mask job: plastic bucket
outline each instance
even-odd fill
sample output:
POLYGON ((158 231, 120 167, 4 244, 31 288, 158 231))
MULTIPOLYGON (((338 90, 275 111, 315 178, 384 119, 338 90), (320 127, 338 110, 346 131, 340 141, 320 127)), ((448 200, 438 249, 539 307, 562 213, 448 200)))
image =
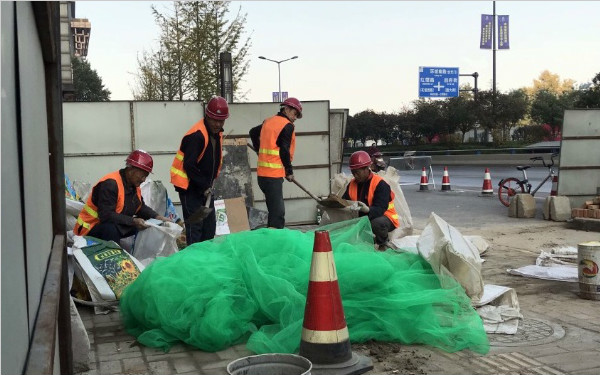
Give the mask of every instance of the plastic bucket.
POLYGON ((599 272, 600 262, 600 241, 592 241, 578 244, 578 278, 580 290, 580 297, 585 299, 596 300, 600 300, 600 276, 599 272))
POLYGON ((238 359, 228 364, 226 372, 230 375, 311 375, 312 364, 309 360, 301 356, 292 354, 263 354, 261 355, 250 356, 238 359))

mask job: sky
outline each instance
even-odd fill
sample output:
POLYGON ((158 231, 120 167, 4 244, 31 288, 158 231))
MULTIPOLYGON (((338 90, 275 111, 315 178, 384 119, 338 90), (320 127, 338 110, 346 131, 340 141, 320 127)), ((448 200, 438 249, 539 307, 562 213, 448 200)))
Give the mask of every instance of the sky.
MULTIPOLYGON (((293 56, 299 58, 281 63, 281 89, 302 101, 329 100, 331 108, 347 108, 352 115, 367 109, 379 112, 398 112, 418 99, 419 67, 458 67, 461 74, 479 73, 478 86, 482 91, 492 89, 493 65, 492 50, 479 49, 481 14, 493 14, 493 1, 231 1, 230 15, 240 10, 247 14, 246 31, 252 42, 249 54, 250 69, 240 86, 247 102, 271 102, 273 91, 278 91, 278 64, 257 58, 262 55, 273 60, 283 60, 293 56)), ((496 1, 496 15, 510 15, 510 49, 496 51, 496 89, 503 92, 532 85, 545 69, 559 75, 561 79, 573 79, 578 84, 589 82, 600 70, 600 1, 496 1)), ((138 54, 157 48, 159 32, 151 12, 151 4, 164 11, 171 7, 171 2, 119 1, 76 1, 76 17, 89 19, 92 26, 88 55, 88 60, 111 92, 111 100, 131 100, 138 54)), ((474 85, 474 79, 470 77, 460 77, 459 83, 474 85)))

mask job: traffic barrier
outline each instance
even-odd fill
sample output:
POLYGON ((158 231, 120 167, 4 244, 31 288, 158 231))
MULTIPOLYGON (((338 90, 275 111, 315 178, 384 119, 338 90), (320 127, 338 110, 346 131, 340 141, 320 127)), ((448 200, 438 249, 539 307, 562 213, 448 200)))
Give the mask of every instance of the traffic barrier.
POLYGON ((489 168, 486 168, 485 171, 484 178, 481 195, 479 196, 493 196, 493 191, 490 173, 489 168))
POLYGON ((442 180, 442 184, 441 191, 451 191, 451 188, 449 176, 447 167, 445 165, 442 180))
POLYGON ((550 196, 557 196, 558 182, 558 176, 554 175, 552 181, 552 185, 551 189, 550 196))
POLYGON ((328 231, 316 231, 315 236, 303 325, 299 354, 313 363, 312 374, 362 374, 373 369, 372 361, 368 358, 352 352, 349 338, 349 334, 345 319, 330 239, 328 231))
POLYGON ((429 190, 428 183, 428 179, 425 166, 424 168, 423 166, 420 182, 420 186, 419 191, 427 191, 429 190))

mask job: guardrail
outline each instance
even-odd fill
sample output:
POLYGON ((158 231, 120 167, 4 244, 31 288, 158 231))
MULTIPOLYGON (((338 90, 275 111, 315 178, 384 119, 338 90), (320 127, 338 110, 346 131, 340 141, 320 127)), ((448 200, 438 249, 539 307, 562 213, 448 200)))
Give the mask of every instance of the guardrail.
MULTIPOLYGON (((554 147, 543 146, 541 147, 494 148, 486 148, 484 147, 476 149, 451 150, 429 150, 413 151, 415 156, 455 155, 470 155, 493 154, 525 154, 548 153, 560 152, 560 146, 554 147)), ((406 150, 398 150, 396 151, 381 151, 384 156, 393 157, 398 157, 403 156, 406 150)), ((353 152, 359 150, 357 149, 350 152, 344 151, 343 156, 350 156, 353 152)))

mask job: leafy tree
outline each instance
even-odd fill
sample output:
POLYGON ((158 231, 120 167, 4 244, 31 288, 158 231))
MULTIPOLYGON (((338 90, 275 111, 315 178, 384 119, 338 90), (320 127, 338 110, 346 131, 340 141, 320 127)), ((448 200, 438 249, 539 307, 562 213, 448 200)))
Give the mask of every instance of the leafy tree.
POLYGON ((525 91, 521 89, 522 90, 514 90, 506 94, 499 93, 498 98, 496 111, 499 128, 501 132, 502 141, 509 141, 511 129, 513 128, 527 115, 529 107, 529 103, 527 95, 525 91))
POLYGON ((544 70, 540 75, 538 79, 533 79, 533 86, 524 88, 525 91, 530 98, 534 97, 537 93, 541 91, 545 91, 559 95, 563 94, 565 92, 572 91, 574 86, 575 81, 571 79, 567 79, 561 80, 558 74, 554 74, 549 72, 548 70, 544 70))
POLYGON ((574 104, 574 107, 579 108, 600 108, 600 71, 592 80, 591 84, 587 85, 588 87, 583 90, 579 92, 574 104))
POLYGON ((566 92, 559 96, 547 91, 539 91, 531 104, 530 117, 539 124, 548 124, 554 127, 561 128, 565 110, 573 108, 575 96, 572 92, 566 92))
POLYGON ((71 60, 73 71, 74 91, 74 101, 84 101, 88 102, 95 101, 109 101, 111 92, 105 88, 101 78, 96 71, 97 70, 92 69, 90 63, 85 60, 80 60, 74 56, 71 60))
POLYGON ((171 10, 162 12, 152 7, 155 19, 161 30, 158 50, 145 53, 138 60, 138 69, 134 91, 134 97, 149 100, 208 100, 212 95, 220 94, 220 66, 219 61, 221 52, 230 52, 232 56, 233 91, 236 99, 243 98, 244 94, 240 92, 240 83, 249 69, 248 52, 251 45, 250 37, 244 39, 246 18, 246 14, 241 13, 241 6, 233 18, 228 19, 229 1, 194 1, 192 2, 174 2, 171 10))
POLYGON ((439 101, 419 99, 413 102, 415 107, 415 119, 417 123, 418 131, 430 141, 437 134, 444 133, 442 111, 442 107, 439 101))
POLYGON ((445 121, 447 125, 448 135, 458 131, 462 133, 461 141, 464 142, 464 138, 466 133, 474 128, 477 121, 475 103, 473 99, 470 99, 466 96, 460 95, 462 96, 447 99, 443 105, 443 112, 445 121))

